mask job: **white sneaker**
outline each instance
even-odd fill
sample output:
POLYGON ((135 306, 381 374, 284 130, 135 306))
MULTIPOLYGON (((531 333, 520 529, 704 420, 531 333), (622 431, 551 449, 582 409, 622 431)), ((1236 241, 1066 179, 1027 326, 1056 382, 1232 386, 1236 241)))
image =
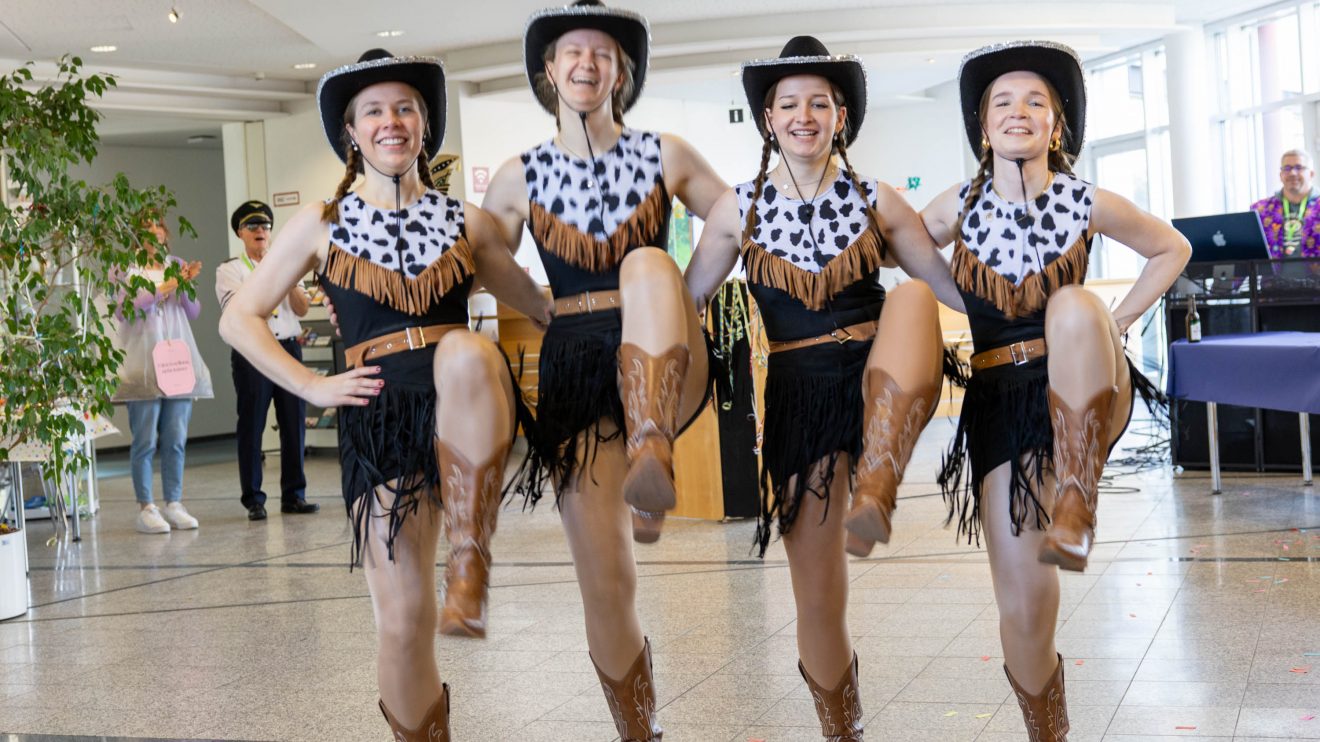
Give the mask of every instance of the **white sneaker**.
POLYGON ((197 519, 190 514, 184 507, 181 502, 167 503, 163 511, 165 520, 174 528, 180 530, 188 530, 198 528, 199 523, 197 519))
POLYGON ((163 518, 159 509, 154 504, 141 509, 135 523, 135 527, 138 532, 151 534, 160 533, 169 533, 171 529, 170 524, 163 518))

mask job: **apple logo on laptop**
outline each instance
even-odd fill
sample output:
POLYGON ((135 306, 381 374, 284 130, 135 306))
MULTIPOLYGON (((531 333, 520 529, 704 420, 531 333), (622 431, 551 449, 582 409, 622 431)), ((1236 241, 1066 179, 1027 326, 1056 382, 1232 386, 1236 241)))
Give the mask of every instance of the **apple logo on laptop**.
POLYGON ((1212 236, 1212 241, 1214 245, 1221 248, 1227 246, 1227 241, 1223 234, 1222 230, 1218 230, 1212 236))

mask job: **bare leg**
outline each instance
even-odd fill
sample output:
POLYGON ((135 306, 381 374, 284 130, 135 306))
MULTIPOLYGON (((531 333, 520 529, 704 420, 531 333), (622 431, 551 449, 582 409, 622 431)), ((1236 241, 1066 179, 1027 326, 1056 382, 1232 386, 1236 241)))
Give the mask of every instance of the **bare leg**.
POLYGON ((496 529, 501 487, 514 424, 514 396, 506 365, 493 343, 468 331, 452 331, 440 340, 435 354, 434 373, 437 395, 437 461, 440 471, 449 554, 446 561, 445 600, 439 627, 444 634, 482 638, 486 635, 486 608, 492 558, 490 544, 496 529))
POLYGON ((1052 464, 1058 484, 1058 497, 1039 557, 1043 561, 1077 572, 1085 569, 1094 540, 1099 482, 1111 437, 1118 435, 1131 404, 1131 384, 1114 320, 1097 296, 1078 286, 1062 288, 1051 297, 1046 310, 1046 338, 1049 349, 1049 406, 1054 439, 1052 464))
MULTIPOLYGON (((616 439, 599 445, 593 462, 590 455, 595 444, 579 440, 580 459, 575 482, 570 483, 561 500, 561 513, 585 610, 586 632, 591 656, 603 672, 614 678, 622 677, 643 649, 643 636, 635 605, 637 574, 632 548, 630 511, 619 494, 626 467, 622 440, 616 439)), ((613 428, 603 422, 603 433, 613 428)))
POLYGON ((642 248, 629 253, 621 266, 620 283, 623 307, 622 340, 619 352, 620 390, 627 416, 626 452, 629 470, 622 484, 623 499, 646 518, 637 521, 636 540, 648 542, 658 538, 660 518, 676 504, 671 446, 680 426, 694 413, 703 398, 708 381, 708 366, 704 340, 697 315, 678 268, 668 255, 656 248, 642 248), (629 307, 642 307, 642 311, 629 311, 629 307))
POLYGON ((1049 300, 1046 312, 1046 340, 1049 351, 1048 360, 1050 387, 1071 407, 1080 408, 1106 387, 1117 388, 1118 393, 1107 429, 1116 435, 1121 429, 1131 405, 1132 388, 1122 347, 1121 336, 1112 315, 1098 296, 1080 286, 1067 286, 1056 291, 1049 300))
POLYGON ((434 367, 437 392, 436 435, 471 462, 485 462, 496 452, 507 447, 512 439, 515 413, 514 392, 502 357, 492 342, 469 331, 447 332, 437 347, 434 367))
POLYGON ((373 519, 369 529, 364 558, 364 570, 372 600, 378 638, 378 682, 382 700, 402 725, 410 729, 418 726, 427 712, 440 697, 442 689, 434 652, 437 611, 435 591, 435 558, 440 528, 439 512, 424 498, 417 511, 405 519, 394 543, 394 561, 389 560, 386 544, 387 530, 382 516, 388 512, 394 497, 384 486, 371 495, 361 497, 358 507, 370 506, 373 519))
POLYGON ((868 556, 875 542, 888 542, 891 529, 890 515, 896 504, 896 493, 915 442, 933 412, 941 385, 942 363, 942 339, 935 296, 924 281, 914 280, 903 283, 888 293, 868 360, 863 382, 864 421, 863 453, 858 465, 853 508, 846 523, 849 533, 846 551, 857 556, 868 556))
MULTIPOLYGON (((1009 514, 1010 464, 1004 463, 990 472, 983 481, 981 513, 996 600, 999 612, 1000 632, 1006 665, 1012 675, 1028 693, 1038 693, 1054 672, 1057 662, 1054 640, 1060 593, 1057 567, 1039 562, 1037 555, 1045 532, 1025 525, 1015 536, 1009 514)), ((1047 477, 1045 491, 1037 494, 1048 511, 1053 503, 1053 486, 1047 477)))
MULTIPOLYGON (((797 613, 797 639, 801 661, 809 675, 829 687, 851 666, 853 654, 846 619, 848 589, 847 559, 843 551, 844 535, 843 521, 849 493, 848 457, 840 456, 836 464, 831 486, 828 514, 825 501, 807 492, 792 528, 783 538, 788 558, 797 613)), ((795 490, 795 478, 790 478, 786 491, 795 490)), ((821 461, 816 466, 822 468, 829 462, 821 461)))

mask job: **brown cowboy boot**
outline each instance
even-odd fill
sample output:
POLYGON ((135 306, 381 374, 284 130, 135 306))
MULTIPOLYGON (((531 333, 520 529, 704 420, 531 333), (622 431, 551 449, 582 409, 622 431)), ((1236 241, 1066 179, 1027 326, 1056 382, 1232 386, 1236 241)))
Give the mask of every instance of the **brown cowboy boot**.
POLYGON ((859 696, 858 669, 858 656, 854 653, 848 669, 831 691, 819 686, 809 675, 800 661, 799 670, 811 693, 826 742, 863 742, 862 709, 859 696))
POLYGON ((447 444, 437 439, 435 444, 442 482, 445 524, 450 551, 447 561, 445 599, 440 618, 440 632, 447 635, 484 638, 486 631, 486 608, 491 560, 490 543, 496 527, 507 447, 501 448, 481 466, 474 466, 447 444))
POLYGON ((449 723, 449 687, 444 683, 441 696, 428 711, 416 729, 410 730, 403 727, 393 716, 380 699, 379 706, 393 733, 392 739, 396 742, 450 742, 449 723))
POLYGON ((622 486, 626 503, 641 511, 651 513, 672 510, 676 504, 674 481, 672 444, 676 434, 683 383, 690 357, 687 347, 677 345, 654 357, 632 343, 623 343, 619 349, 619 386, 626 417, 626 447, 629 469, 622 486))
POLYGON ((644 639, 643 649, 622 679, 617 681, 608 677, 592 659, 621 742, 641 742, 660 741, 664 735, 656 714, 656 699, 649 639, 644 639))
POLYGON ((1072 571, 1084 571, 1094 540, 1099 481, 1108 452, 1107 428, 1113 403, 1117 395, 1116 389, 1109 387, 1096 394, 1081 410, 1071 409, 1050 387, 1048 398, 1054 437, 1053 465, 1056 479, 1056 498, 1050 523, 1039 551, 1039 560, 1072 571))
POLYGON ((888 543, 891 533, 891 515, 896 506, 896 492, 919 435, 933 415, 940 388, 939 382, 907 393, 881 368, 869 368, 864 372, 863 389, 865 404, 862 454, 857 465, 852 507, 844 523, 849 532, 846 549, 849 554, 860 557, 868 556, 876 542, 888 543))
POLYGON ((1028 742, 1065 742, 1070 728, 1067 713, 1062 659, 1060 654, 1057 668, 1043 689, 1036 695, 1029 694, 1022 689, 1010 673, 1006 664, 1004 668, 1024 717, 1024 721, 1028 734, 1028 742))

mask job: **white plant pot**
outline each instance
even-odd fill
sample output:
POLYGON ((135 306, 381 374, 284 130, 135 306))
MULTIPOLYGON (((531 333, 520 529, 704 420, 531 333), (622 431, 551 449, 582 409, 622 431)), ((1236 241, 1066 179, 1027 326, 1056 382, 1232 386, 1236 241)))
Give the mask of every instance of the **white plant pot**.
POLYGON ((0 621, 25 614, 28 608, 29 588, 27 574, 28 570, 26 544, 26 534, 22 531, 0 535, 0 621))

